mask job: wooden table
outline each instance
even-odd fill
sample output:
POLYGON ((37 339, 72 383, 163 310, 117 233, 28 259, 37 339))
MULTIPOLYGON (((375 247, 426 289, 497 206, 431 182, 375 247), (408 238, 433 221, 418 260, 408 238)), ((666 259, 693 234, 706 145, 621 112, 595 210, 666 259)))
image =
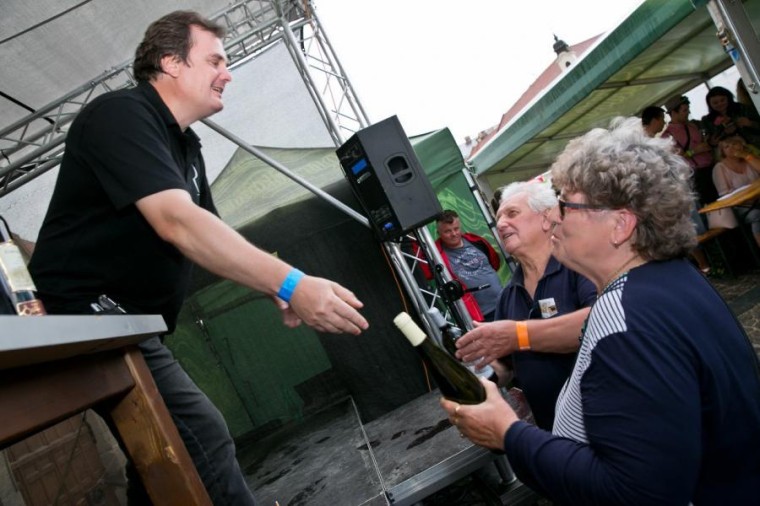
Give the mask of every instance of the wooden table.
POLYGON ((4 417, 0 429, 0 449, 89 408, 99 407, 99 413, 109 415, 142 479, 149 496, 156 505, 212 505, 210 500, 140 352, 135 345, 146 338, 166 330, 163 319, 156 315, 51 316, 25 317, 2 315, 0 319, 0 411, 4 417))
MULTIPOLYGON (((754 207, 758 205, 754 202, 760 199, 760 179, 754 181, 742 189, 729 194, 699 209, 698 213, 707 213, 723 209, 740 206, 754 207)), ((749 249, 756 266, 760 266, 760 252, 753 236, 745 227, 743 223, 739 223, 739 229, 749 249)))
POLYGON ((699 213, 706 213, 726 208, 744 205, 757 199, 760 198, 760 179, 754 181, 746 187, 741 190, 731 194, 727 197, 723 197, 699 209, 699 213))

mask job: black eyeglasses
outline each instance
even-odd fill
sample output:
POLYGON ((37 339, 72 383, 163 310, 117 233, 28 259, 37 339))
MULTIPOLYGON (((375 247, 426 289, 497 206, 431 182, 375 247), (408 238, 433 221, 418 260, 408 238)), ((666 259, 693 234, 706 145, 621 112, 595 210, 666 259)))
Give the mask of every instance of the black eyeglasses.
POLYGON ((611 208, 605 206, 599 205, 580 203, 576 203, 568 202, 558 199, 559 210, 561 219, 564 219, 566 212, 566 208, 580 210, 600 211, 607 210, 611 210, 611 208))

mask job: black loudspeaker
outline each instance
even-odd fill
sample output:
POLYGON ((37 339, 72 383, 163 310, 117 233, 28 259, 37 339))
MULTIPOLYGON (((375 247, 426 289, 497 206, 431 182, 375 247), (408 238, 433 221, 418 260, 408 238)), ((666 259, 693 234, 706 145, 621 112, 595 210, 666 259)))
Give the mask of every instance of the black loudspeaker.
POLYGON ((414 229, 434 220, 442 211, 439 201, 397 117, 393 116, 357 132, 336 150, 342 168, 355 194, 366 212, 372 226, 381 241, 395 239, 414 229))

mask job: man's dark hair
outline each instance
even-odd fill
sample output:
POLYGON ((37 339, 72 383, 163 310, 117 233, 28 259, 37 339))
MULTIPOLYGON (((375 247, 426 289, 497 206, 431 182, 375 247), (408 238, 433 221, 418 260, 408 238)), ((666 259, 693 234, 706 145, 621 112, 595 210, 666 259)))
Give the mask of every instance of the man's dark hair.
POLYGON ((453 223, 454 219, 460 218, 456 211, 447 209, 441 212, 435 220, 439 223, 453 223))
POLYGON ((192 45, 191 26, 196 26, 201 29, 212 33, 219 38, 223 38, 226 32, 224 27, 203 17, 196 12, 179 10, 168 14, 153 22, 147 29, 143 39, 136 50, 133 66, 135 78, 138 82, 149 81, 161 73, 161 59, 166 56, 175 55, 187 64, 187 57, 192 45))
POLYGON ((661 107, 657 106, 649 106, 644 109, 641 114, 642 125, 646 126, 650 124, 653 119, 660 118, 664 120, 665 113, 661 107))

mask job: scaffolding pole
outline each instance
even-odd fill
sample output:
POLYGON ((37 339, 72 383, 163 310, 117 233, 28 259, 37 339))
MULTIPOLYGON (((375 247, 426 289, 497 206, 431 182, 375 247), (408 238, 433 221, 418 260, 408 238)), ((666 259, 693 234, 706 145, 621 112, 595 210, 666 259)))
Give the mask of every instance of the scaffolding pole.
POLYGON ((741 1, 733 0, 710 0, 707 4, 707 9, 715 24, 718 31, 716 35, 720 43, 735 65, 744 83, 756 109, 760 111, 760 42, 753 28, 741 1))

